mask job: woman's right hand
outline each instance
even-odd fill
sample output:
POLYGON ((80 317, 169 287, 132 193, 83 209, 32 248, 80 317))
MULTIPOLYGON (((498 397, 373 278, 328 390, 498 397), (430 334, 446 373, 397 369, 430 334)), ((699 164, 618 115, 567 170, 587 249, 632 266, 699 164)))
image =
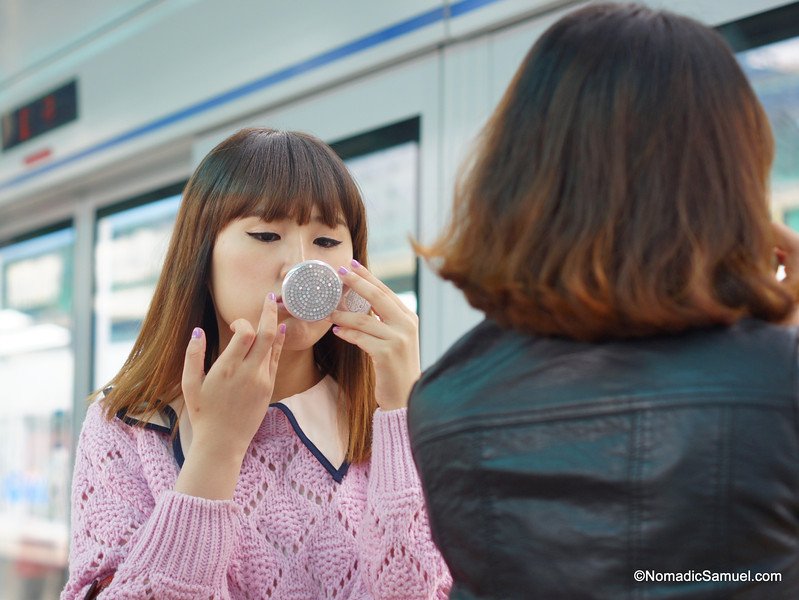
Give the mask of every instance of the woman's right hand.
POLYGON ((195 329, 186 351, 182 382, 184 402, 192 428, 192 442, 176 485, 176 491, 212 499, 231 499, 244 455, 269 406, 281 351, 285 337, 285 326, 277 327, 277 306, 272 293, 264 303, 257 333, 246 319, 235 320, 231 325, 233 337, 207 374, 203 373, 206 345, 204 331, 195 329))

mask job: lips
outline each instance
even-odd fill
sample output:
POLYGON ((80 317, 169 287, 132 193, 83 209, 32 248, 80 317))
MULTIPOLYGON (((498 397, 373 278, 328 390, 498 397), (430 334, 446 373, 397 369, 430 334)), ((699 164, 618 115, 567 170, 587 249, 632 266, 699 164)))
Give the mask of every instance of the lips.
POLYGON ((276 295, 276 301, 277 307, 279 312, 288 312, 283 302, 282 295, 276 295))

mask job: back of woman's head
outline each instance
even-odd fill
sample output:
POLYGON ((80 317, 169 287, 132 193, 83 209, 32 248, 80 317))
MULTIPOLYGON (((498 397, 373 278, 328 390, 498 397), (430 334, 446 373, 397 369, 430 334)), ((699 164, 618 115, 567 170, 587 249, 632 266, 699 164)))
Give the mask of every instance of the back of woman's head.
POLYGON ((440 274, 462 288, 471 304, 502 324, 528 332, 590 340, 655 334, 720 323, 730 323, 746 315, 776 321, 788 313, 793 300, 774 279, 767 200, 767 181, 774 143, 764 111, 729 48, 716 32, 688 18, 633 5, 593 5, 563 17, 545 32, 528 54, 482 134, 478 152, 458 183, 451 227, 425 255, 440 260, 440 274))

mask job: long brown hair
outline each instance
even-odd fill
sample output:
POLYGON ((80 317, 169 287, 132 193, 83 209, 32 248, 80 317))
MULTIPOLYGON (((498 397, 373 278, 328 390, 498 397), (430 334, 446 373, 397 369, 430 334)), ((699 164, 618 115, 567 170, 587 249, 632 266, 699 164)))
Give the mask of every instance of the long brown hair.
MULTIPOLYGON (((309 223, 314 206, 318 208, 324 222, 334 228, 339 217, 343 217, 351 234, 354 258, 368 266, 365 208, 358 188, 342 161, 325 143, 309 134, 252 128, 239 131, 216 146, 203 160, 187 183, 161 274, 137 340, 123 367, 108 385, 114 386, 105 403, 106 417, 111 418, 122 409, 136 412, 146 421, 179 393, 185 350, 193 328, 199 325, 205 330, 207 338, 206 373, 220 352, 215 312, 208 286, 212 253, 217 235, 232 220, 255 215, 266 220, 293 219, 302 224, 309 223)), ((315 360, 325 375, 329 374, 337 381, 340 391, 339 406, 349 425, 348 461, 357 462, 369 457, 371 446, 371 417, 377 405, 374 396, 374 371, 370 357, 360 349, 339 339, 329 331, 314 347, 315 360)))
POLYGON ((635 5, 592 5, 567 15, 549 28, 530 50, 480 137, 477 151, 458 179, 451 223, 435 244, 417 250, 433 262, 441 274, 462 289, 472 305, 506 326, 529 332, 588 340, 648 335, 734 321, 746 315, 776 321, 788 314, 794 300, 775 279, 767 199, 768 174, 773 156, 773 139, 764 111, 728 46, 716 32, 688 18, 635 5))

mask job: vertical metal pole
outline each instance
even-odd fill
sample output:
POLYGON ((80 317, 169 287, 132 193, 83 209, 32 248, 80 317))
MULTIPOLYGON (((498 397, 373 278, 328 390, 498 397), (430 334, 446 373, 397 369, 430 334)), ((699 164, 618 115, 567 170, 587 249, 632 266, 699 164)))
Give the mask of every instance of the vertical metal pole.
POLYGON ((93 272, 95 217, 93 206, 89 202, 83 201, 78 204, 74 216, 75 239, 74 254, 74 264, 72 286, 73 300, 73 322, 72 341, 74 361, 74 369, 71 452, 71 467, 74 467, 75 451, 87 408, 86 399, 92 388, 92 364, 93 272))

